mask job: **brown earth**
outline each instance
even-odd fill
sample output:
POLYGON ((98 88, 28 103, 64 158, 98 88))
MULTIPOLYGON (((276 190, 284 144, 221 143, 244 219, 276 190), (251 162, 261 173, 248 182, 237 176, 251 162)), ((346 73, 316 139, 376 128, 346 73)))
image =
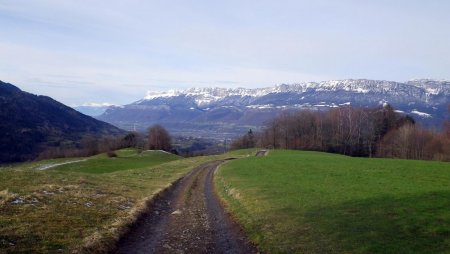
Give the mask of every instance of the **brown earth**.
POLYGON ((257 151, 257 152, 255 156, 259 157, 260 156, 266 156, 268 152, 267 150, 261 150, 257 151))
POLYGON ((167 192, 155 200, 149 212, 140 219, 127 235, 122 238, 118 244, 117 249, 112 253, 247 253, 258 253, 257 249, 247 238, 239 226, 229 216, 224 210, 214 190, 213 176, 216 169, 224 161, 216 161, 200 165, 178 182, 167 192))

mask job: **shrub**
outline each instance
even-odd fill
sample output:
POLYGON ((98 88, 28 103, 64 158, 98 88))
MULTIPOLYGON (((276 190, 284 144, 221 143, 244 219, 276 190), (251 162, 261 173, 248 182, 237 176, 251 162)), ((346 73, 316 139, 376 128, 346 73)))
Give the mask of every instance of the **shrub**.
POLYGON ((108 151, 107 154, 108 157, 111 158, 118 157, 116 153, 113 151, 108 151))

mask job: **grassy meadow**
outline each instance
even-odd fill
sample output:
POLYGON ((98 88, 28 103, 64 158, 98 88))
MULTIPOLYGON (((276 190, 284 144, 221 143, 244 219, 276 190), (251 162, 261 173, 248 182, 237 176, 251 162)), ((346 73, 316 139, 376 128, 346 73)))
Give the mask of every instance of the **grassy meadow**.
POLYGON ((226 162, 216 174, 216 185, 229 210, 244 227, 250 238, 259 245, 263 251, 273 253, 450 253, 450 163, 406 160, 357 158, 325 153, 298 151, 271 151, 267 157, 252 157, 226 162))
POLYGON ((68 170, 68 171, 89 173, 98 174, 108 173, 117 171, 133 169, 147 168, 175 160, 182 158, 176 155, 159 151, 155 151, 147 150, 138 155, 134 150, 128 149, 116 151, 117 157, 108 158, 105 153, 91 158, 91 159, 85 161, 81 161, 77 163, 62 165, 57 167, 58 170, 64 171, 68 170))
POLYGON ((240 151, 229 155, 197 157, 185 159, 174 155, 156 151, 148 151, 138 154, 133 149, 117 151, 118 157, 110 159, 104 154, 88 158, 51 160, 21 164, 13 166, 0 168, 0 253, 18 252, 29 253, 46 253, 50 252, 73 253, 95 250, 99 252, 106 250, 138 215, 145 210, 146 203, 154 195, 201 163, 230 156, 239 157, 247 156, 251 152, 240 151), (73 163, 48 168, 48 167, 67 162, 73 163))

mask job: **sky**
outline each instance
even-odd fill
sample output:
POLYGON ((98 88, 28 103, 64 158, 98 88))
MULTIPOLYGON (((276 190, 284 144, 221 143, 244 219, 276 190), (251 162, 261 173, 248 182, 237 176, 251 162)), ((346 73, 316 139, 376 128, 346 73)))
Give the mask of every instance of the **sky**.
POLYGON ((180 1, 125 0, 121 1, 12 0, 0 0, 0 80, 14 84, 28 92, 50 96, 70 106, 94 103, 127 104, 143 98, 148 90, 158 91, 194 87, 240 87, 251 88, 272 86, 276 84, 354 78, 405 81, 416 78, 450 79, 450 1, 444 0, 336 0, 294 1, 274 0, 180 1))

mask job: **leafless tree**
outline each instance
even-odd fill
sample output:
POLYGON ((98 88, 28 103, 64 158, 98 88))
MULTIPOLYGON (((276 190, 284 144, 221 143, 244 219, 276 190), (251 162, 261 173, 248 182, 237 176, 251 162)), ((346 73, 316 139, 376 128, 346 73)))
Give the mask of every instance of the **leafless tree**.
POLYGON ((159 150, 170 151, 171 149, 171 138, 167 130, 160 125, 155 125, 151 127, 150 126, 148 133, 148 146, 150 150, 159 150))
MULTIPOLYGON (((442 132, 431 131, 418 126, 411 117, 398 114, 389 104, 382 107, 370 109, 365 108, 343 107, 330 110, 326 112, 310 111, 303 111, 284 113, 268 122, 267 126, 262 132, 254 134, 256 142, 260 147, 273 148, 313 150, 339 153, 354 156, 363 156, 372 157, 376 155, 384 157, 392 157, 410 159, 427 159, 450 160, 450 122, 446 123, 442 132)), ((233 149, 248 147, 248 133, 233 142, 233 149)))

